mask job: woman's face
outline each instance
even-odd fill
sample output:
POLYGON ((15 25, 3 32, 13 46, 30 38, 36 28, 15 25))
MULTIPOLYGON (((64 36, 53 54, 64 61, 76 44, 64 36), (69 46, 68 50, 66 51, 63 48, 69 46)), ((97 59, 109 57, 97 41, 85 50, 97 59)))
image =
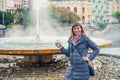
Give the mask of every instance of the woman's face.
POLYGON ((73 31, 75 35, 77 35, 81 34, 81 27, 79 26, 75 26, 77 27, 73 27, 73 31))

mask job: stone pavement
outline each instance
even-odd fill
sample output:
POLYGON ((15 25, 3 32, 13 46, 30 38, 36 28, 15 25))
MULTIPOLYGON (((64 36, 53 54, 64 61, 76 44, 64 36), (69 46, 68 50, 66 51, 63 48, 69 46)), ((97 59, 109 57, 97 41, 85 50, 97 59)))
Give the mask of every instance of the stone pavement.
POLYGON ((100 49, 100 55, 104 55, 111 56, 115 57, 120 58, 120 47, 115 47, 113 48, 106 48, 100 49))

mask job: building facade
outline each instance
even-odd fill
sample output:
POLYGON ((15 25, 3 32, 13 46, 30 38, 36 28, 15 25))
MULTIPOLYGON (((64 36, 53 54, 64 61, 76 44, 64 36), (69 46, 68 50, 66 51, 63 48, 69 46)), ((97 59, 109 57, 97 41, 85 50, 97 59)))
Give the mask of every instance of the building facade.
POLYGON ((12 7, 11 5, 13 0, 9 3, 9 1, 8 0, 0 0, 0 11, 7 11, 7 7, 8 9, 12 7), (8 3, 9 3, 9 4, 8 3))
POLYGON ((106 22, 107 22, 113 18, 112 15, 113 13, 119 10, 118 7, 118 1, 120 0, 91 0, 92 6, 91 4, 91 8, 92 12, 91 10, 92 14, 91 12, 92 16, 92 21, 106 22))
POLYGON ((115 11, 119 11, 119 2, 120 0, 112 0, 112 13, 117 12, 115 11))
POLYGON ((118 6, 117 6, 119 13, 120 11, 120 0, 116 0, 118 6))
POLYGON ((0 11, 4 11, 15 12, 13 11, 19 8, 28 8, 28 1, 30 0, 0 0, 0 11))
POLYGON ((68 9, 73 12, 77 14, 80 18, 80 22, 83 23, 87 23, 91 21, 91 3, 90 2, 85 0, 83 1, 75 1, 71 0, 73 1, 58 1, 60 2, 56 1, 50 1, 50 3, 52 6, 65 8, 68 9))
POLYGON ((29 7, 29 1, 31 0, 24 0, 22 1, 23 7, 23 8, 28 9, 29 7))

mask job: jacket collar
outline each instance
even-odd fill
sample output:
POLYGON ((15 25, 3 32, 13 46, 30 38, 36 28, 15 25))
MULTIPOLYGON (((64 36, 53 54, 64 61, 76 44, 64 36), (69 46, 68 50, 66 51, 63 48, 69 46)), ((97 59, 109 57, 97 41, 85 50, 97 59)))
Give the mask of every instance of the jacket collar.
MULTIPOLYGON (((83 33, 80 39, 76 44, 75 46, 76 46, 84 41, 83 38, 84 40, 84 36, 83 33)), ((74 44, 73 40, 69 39, 71 40, 68 40, 68 43, 74 45, 74 44)))

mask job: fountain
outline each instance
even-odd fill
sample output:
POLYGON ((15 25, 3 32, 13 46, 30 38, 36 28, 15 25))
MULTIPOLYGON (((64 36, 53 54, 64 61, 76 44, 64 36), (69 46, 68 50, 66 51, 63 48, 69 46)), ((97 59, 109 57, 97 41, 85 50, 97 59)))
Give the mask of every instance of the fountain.
MULTIPOLYGON (((57 34, 52 32, 56 32, 51 26, 52 26, 51 21, 47 13, 48 9, 48 4, 46 0, 32 0, 33 5, 32 8, 33 12, 35 12, 35 16, 33 17, 35 17, 36 31, 35 35, 29 36, 8 37, 0 38, 0 55, 23 55, 24 57, 24 61, 27 62, 34 62, 38 60, 39 59, 40 59, 44 62, 48 62, 51 61, 52 57, 52 55, 57 54, 61 54, 61 53, 57 47, 55 46, 55 42, 58 40, 60 40, 63 45, 63 47, 64 45, 66 49, 67 47, 67 42, 69 35, 68 37, 64 36, 54 35, 57 34)), ((90 38, 96 43, 97 43, 97 46, 98 44, 100 48, 108 47, 111 46, 111 41, 103 39, 94 38, 90 38)), ((58 32, 60 31, 56 31, 58 32)))

